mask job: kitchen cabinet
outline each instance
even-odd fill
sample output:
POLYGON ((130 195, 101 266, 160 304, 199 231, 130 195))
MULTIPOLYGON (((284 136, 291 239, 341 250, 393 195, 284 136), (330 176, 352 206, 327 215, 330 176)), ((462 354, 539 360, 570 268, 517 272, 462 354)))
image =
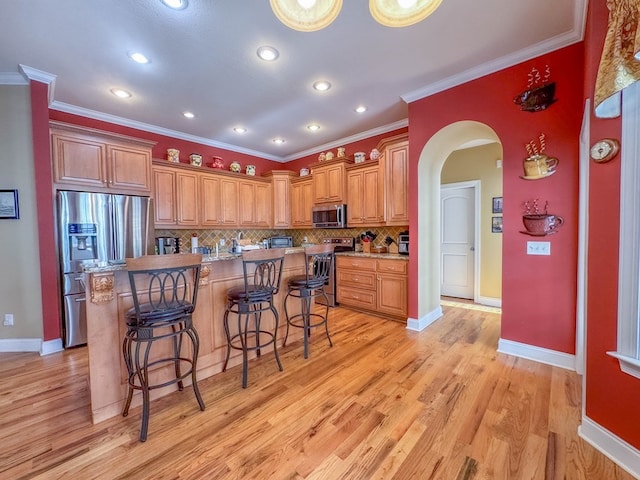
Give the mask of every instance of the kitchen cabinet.
POLYGON ((345 203, 346 199, 346 182, 345 165, 351 161, 344 159, 337 159, 318 163, 312 165, 313 176, 313 204, 333 203, 338 204, 345 203))
POLYGON ((291 181, 291 226, 297 228, 308 228, 312 227, 313 188, 312 177, 301 177, 291 181))
POLYGON ((404 321, 407 317, 408 311, 408 287, 407 272, 408 262, 403 259, 363 257, 337 255, 336 260, 337 292, 337 300, 341 305, 363 310, 376 314, 380 314, 404 321))
POLYGON ((291 227, 291 216, 292 204, 291 199, 292 195, 291 180, 298 177, 295 172, 287 170, 274 170, 267 173, 265 176, 271 179, 272 191, 272 204, 273 218, 272 227, 275 229, 291 227))
POLYGON ((84 190, 117 193, 149 195, 151 191, 151 168, 152 146, 156 143, 55 121, 50 121, 50 127, 54 182, 61 187, 79 187, 84 190))
POLYGON ((409 144, 407 134, 404 134, 383 140, 378 148, 381 153, 380 161, 384 172, 384 190, 385 220, 386 225, 394 225, 403 226, 409 224, 408 198, 409 168, 409 155, 408 148, 409 144))
POLYGON ((202 174, 200 181, 201 193, 201 215, 200 224, 204 227, 235 227, 239 225, 239 213, 238 209, 239 189, 238 179, 210 174, 202 174))
POLYGON ((172 167, 153 166, 155 227, 195 227, 199 226, 198 205, 199 178, 196 172, 180 171, 172 167))
POLYGON ((360 225, 365 225, 369 226, 382 225, 384 220, 384 207, 383 203, 384 199, 382 180, 383 176, 381 175, 379 161, 374 161, 347 166, 347 223, 349 227, 360 225))
POLYGON ((244 179, 239 181, 239 202, 240 226, 245 227, 271 227, 271 218, 272 214, 271 201, 271 184, 264 180, 259 181, 255 180, 244 179))

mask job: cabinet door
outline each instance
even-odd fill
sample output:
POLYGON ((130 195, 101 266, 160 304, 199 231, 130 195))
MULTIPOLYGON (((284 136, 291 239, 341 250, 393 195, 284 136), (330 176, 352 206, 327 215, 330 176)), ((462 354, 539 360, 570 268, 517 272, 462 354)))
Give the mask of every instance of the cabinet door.
POLYGON ((408 202, 408 141, 401 141, 386 148, 384 153, 385 171, 386 207, 386 213, 385 218, 387 225, 408 225, 409 221, 408 202))
POLYGON ((365 188, 363 170, 359 170, 357 171, 350 171, 347 175, 347 192, 348 197, 347 202, 347 220, 348 226, 360 225, 364 224, 365 215, 364 210, 364 200, 365 196, 364 191, 365 188))
POLYGON ((259 227, 272 227, 272 213, 271 190, 271 184, 259 183, 255 185, 255 197, 254 201, 255 209, 255 225, 259 227))
POLYGON ((239 217, 238 206, 239 202, 238 185, 238 180, 223 178, 220 183, 221 195, 220 203, 221 207, 221 225, 233 227, 239 225, 239 217))
POLYGON ((151 186, 151 151, 143 149, 137 149, 133 147, 116 145, 108 145, 107 149, 109 161, 109 187, 124 190, 129 190, 133 192, 144 193, 150 192, 151 186))
POLYGON ((155 226, 176 226, 176 206, 175 173, 169 170, 163 169, 154 169, 153 173, 154 185, 154 200, 155 226))
POLYGON ((372 166, 372 167, 362 171, 364 189, 363 190, 362 211, 364 223, 368 225, 379 223, 383 220, 384 212, 384 199, 378 166, 372 166))
POLYGON ((280 178, 274 175, 272 184, 273 198, 273 228, 289 228, 291 224, 291 194, 289 177, 280 178))
POLYGON ((337 165, 328 168, 327 171, 326 179, 328 183, 326 189, 328 197, 326 201, 330 201, 338 203, 342 203, 344 200, 344 165, 337 165))
POLYGON ((291 225, 295 227, 308 227, 312 226, 311 212, 313 203, 313 185, 311 180, 293 183, 291 185, 291 225))
POLYGON ((204 226, 218 226, 222 224, 221 185, 220 178, 207 175, 203 175, 200 180, 201 196, 201 207, 200 211, 201 219, 201 224, 204 226))
POLYGON ((406 275, 398 275, 382 274, 378 273, 377 306, 377 311, 400 317, 406 317, 408 312, 407 305, 407 279, 406 275))
POLYGON ((255 225, 255 185, 252 183, 244 181, 240 181, 238 186, 239 190, 239 222, 240 226, 250 227, 255 225))
POLYGON ((313 197, 314 203, 323 203, 327 201, 329 196, 328 187, 328 173, 327 169, 316 169, 313 174, 313 197))
POLYGON ((199 226, 198 209, 198 175, 194 173, 183 173, 181 172, 176 174, 177 219, 178 225, 191 226, 199 226))
POLYGON ((106 181, 107 176, 106 167, 106 143, 87 138, 77 137, 54 133, 52 137, 52 151, 54 171, 54 182, 59 183, 66 183, 74 185, 97 188, 103 188, 107 186, 106 181))

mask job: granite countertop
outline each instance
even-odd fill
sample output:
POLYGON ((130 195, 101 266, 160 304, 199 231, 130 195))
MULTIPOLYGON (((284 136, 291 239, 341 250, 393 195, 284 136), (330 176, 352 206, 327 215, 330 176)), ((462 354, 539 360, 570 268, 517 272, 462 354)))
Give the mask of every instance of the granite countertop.
POLYGON ((369 258, 388 259, 406 261, 410 260, 408 255, 404 255, 392 253, 375 253, 353 252, 339 252, 335 254, 341 256, 364 257, 369 258))
MULTIPOLYGON (((106 262, 96 262, 92 263, 86 263, 83 267, 83 273, 102 273, 118 271, 126 271, 126 267, 125 263, 120 263, 110 264, 106 262)), ((207 263, 219 261, 233 260, 241 258, 241 254, 234 254, 226 252, 217 255, 203 255, 202 260, 203 263, 207 263)), ((291 247, 285 249, 285 254, 304 253, 304 247, 291 247)))

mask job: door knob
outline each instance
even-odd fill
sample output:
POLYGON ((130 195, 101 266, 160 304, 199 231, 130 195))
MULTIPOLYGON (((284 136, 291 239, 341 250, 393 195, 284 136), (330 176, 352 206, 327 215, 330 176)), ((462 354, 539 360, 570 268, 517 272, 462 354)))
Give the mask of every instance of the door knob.
POLYGON ((470 249, 470 251, 475 251, 475 247, 473 246, 471 246, 470 249))

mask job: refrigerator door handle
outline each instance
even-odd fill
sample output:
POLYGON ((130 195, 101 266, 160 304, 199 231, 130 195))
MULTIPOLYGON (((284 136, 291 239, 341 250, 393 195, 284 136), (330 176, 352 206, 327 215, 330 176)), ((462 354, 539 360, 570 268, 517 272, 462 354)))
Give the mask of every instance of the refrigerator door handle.
POLYGON ((73 300, 76 302, 86 302, 86 297, 80 297, 73 300))

